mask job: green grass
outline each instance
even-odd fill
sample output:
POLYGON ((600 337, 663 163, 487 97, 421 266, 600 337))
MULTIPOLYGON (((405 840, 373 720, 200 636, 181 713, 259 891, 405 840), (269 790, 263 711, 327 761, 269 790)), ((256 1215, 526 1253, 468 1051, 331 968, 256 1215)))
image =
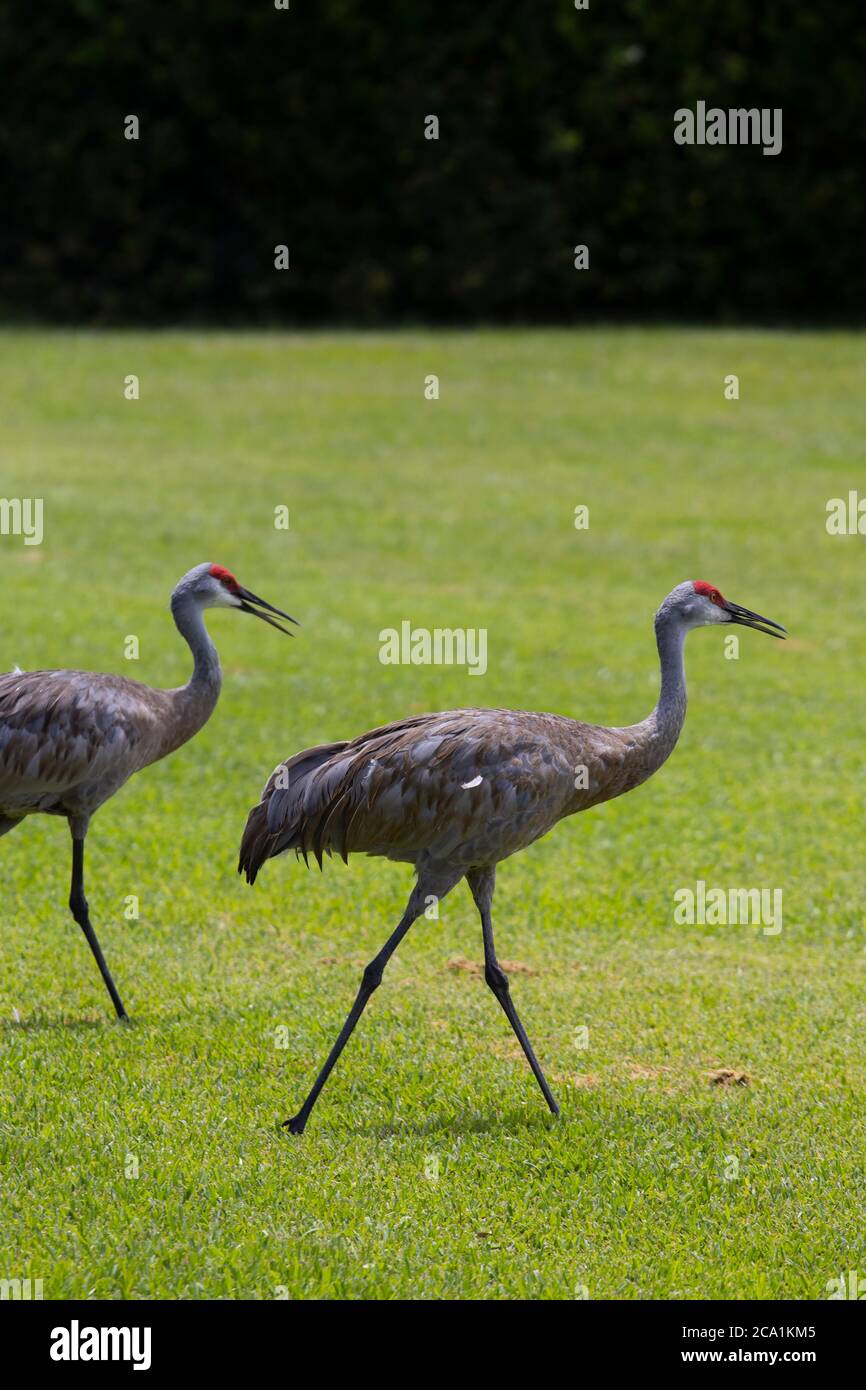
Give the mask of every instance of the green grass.
POLYGON ((119 1027, 80 932, 66 912, 70 850, 63 821, 34 817, 0 842, 4 886, 0 943, 0 1277, 42 1278, 45 1297, 566 1298, 823 1298, 834 1275, 866 1267, 862 1206, 864 1147, 863 539, 826 535, 825 502, 861 484, 866 395, 863 340, 855 335, 625 331, 394 335, 1 334, 3 495, 44 497, 44 544, 0 537, 5 613, 0 666, 113 669, 161 686, 181 683, 190 663, 166 609, 174 581, 200 559, 220 562, 304 624, 295 641, 226 612, 210 618, 226 677, 216 715, 192 744, 135 779, 95 817, 88 843, 88 893, 97 930, 134 1023, 119 1027), (478 704, 548 709, 611 725, 643 718, 657 695, 652 612, 674 583, 699 576, 790 627, 787 645, 742 631, 739 660, 725 660, 720 631, 696 632, 686 646, 691 708, 674 757, 644 788, 568 823, 501 869, 495 911, 500 955, 537 971, 513 975, 515 999, 563 1107, 553 1123, 483 978, 447 967, 454 955, 481 961, 480 929, 465 885, 408 935, 300 1140, 277 1128, 298 1107, 352 999, 361 969, 397 922, 412 882, 407 868, 362 858, 310 872, 286 858, 268 866, 252 892, 233 871, 246 812, 279 757, 414 711, 478 704), (407 618, 417 625, 488 628, 489 672, 379 665, 378 632, 407 618), (673 892, 702 878, 710 884, 783 888, 784 931, 673 925, 673 892), (750 1086, 711 1087, 706 1073, 724 1066, 749 1073, 750 1086), (123 400, 125 374, 140 374, 141 401, 123 400), (740 375, 741 400, 724 400, 723 377, 740 375), (427 374, 441 376, 441 400, 424 401, 427 374), (140 661, 123 660, 126 635, 140 637, 140 661), (272 526, 278 504, 291 507, 290 532, 272 526), (573 529, 577 504, 590 506, 590 530, 573 529), (127 895, 139 895, 140 920, 123 917, 127 895))

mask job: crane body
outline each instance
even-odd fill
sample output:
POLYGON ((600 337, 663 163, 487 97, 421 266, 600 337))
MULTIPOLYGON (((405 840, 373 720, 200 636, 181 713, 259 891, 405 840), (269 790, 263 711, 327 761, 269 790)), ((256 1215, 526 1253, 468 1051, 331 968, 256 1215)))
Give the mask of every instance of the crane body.
POLYGON ((92 815, 138 771, 175 751, 204 727, 218 700, 221 684, 219 658, 204 623, 203 610, 214 606, 248 611, 286 632, 267 614, 289 617, 245 590, 225 567, 204 563, 187 572, 172 593, 171 608, 177 628, 190 647, 195 662, 191 678, 182 688, 162 690, 116 675, 67 670, 15 672, 0 677, 0 835, 6 834, 30 814, 43 813, 66 817, 71 832, 73 852, 70 910, 89 943, 119 1018, 127 1015, 93 930, 84 889, 84 844, 92 815))
POLYGON ((687 710, 683 656, 685 636, 692 627, 725 622, 748 626, 778 637, 785 633, 778 625, 730 602, 705 581, 688 581, 671 591, 656 615, 655 627, 661 670, 660 698, 650 716, 635 725, 611 729, 558 715, 503 709, 464 709, 411 717, 373 730, 358 737, 305 750, 277 766, 247 819, 238 866, 252 885, 264 861, 291 850, 322 865, 323 856, 358 852, 413 864, 417 878, 401 921, 365 970, 354 1005, 300 1112, 285 1122, 292 1133, 302 1133, 319 1093, 394 951, 433 895, 440 900, 465 877, 481 918, 486 981, 509 1020, 552 1113, 559 1111, 511 998, 508 980, 496 957, 491 914, 497 864, 541 838, 563 818, 621 795, 644 782, 664 763, 676 745, 687 710))

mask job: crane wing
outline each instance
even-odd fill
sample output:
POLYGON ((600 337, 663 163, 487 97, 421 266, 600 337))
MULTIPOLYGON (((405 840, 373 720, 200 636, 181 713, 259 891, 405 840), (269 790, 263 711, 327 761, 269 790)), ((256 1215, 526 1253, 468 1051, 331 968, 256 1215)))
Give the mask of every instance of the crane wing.
POLYGON ((263 860, 292 847, 306 858, 311 851, 321 866, 323 853, 363 852, 414 862, 421 853, 473 863, 503 858, 546 832, 567 811, 574 796, 574 769, 558 734, 563 723, 557 716, 502 710, 459 710, 410 718, 369 732, 356 739, 307 750, 279 765, 267 783, 260 804, 251 811, 242 842, 239 867, 252 883, 263 860))
POLYGON ((159 722, 155 699, 161 694, 120 677, 73 671, 59 670, 7 674, 0 678, 0 807, 5 811, 62 809, 63 797, 82 785, 94 787, 104 780, 112 783, 112 790, 149 760, 148 753, 159 722))

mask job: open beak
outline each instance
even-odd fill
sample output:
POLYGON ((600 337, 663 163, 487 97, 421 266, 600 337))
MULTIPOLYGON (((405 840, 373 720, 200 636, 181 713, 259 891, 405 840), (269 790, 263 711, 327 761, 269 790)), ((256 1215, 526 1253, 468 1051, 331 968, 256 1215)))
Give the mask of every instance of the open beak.
POLYGON ((780 625, 752 611, 730 602, 726 601, 725 608, 729 615, 730 622, 748 627, 763 633, 782 639, 786 637, 786 629, 780 625))
POLYGON ((294 618, 243 588, 238 588, 237 593, 241 600, 240 608, 242 612, 251 613, 287 635, 294 636, 291 632, 267 614, 274 614, 294 624, 299 625, 294 618))

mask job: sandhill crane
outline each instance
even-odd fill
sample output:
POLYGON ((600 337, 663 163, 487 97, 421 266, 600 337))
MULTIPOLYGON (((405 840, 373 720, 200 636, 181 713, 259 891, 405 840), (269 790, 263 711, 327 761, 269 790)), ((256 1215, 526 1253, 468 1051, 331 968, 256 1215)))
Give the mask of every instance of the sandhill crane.
POLYGON ((127 1016, 94 932, 84 891, 84 844, 91 815, 136 772, 176 750, 202 728, 216 706, 221 684, 220 660, 203 621, 203 610, 210 607, 234 608, 258 617, 290 635, 270 614, 296 621, 240 586, 230 570, 205 562, 188 571, 171 594, 171 609, 177 628, 190 647, 194 660, 193 674, 185 687, 159 690, 120 676, 68 670, 16 672, 0 676, 0 835, 7 833, 26 816, 38 812, 66 816, 72 836, 72 877, 69 907, 91 948, 119 1018, 127 1016))
POLYGON ((266 784, 261 801, 250 812, 241 844, 239 867, 251 885, 265 860, 292 849, 306 860, 311 851, 322 868, 322 854, 360 852, 413 864, 417 877, 402 919, 377 955, 366 966, 355 1002, 300 1112, 284 1122, 292 1133, 302 1133, 318 1096, 397 946, 432 898, 441 899, 465 876, 481 917, 486 982, 506 1014, 551 1111, 558 1115, 558 1108, 510 996, 508 979, 496 958, 491 913, 497 864, 546 834, 560 819, 625 793, 648 779, 671 754, 682 728, 687 702, 682 648, 687 630, 707 624, 736 623, 779 637, 786 631, 774 622, 726 600, 717 588, 701 580, 677 585, 656 613, 655 628, 661 671, 661 691, 655 710, 641 723, 622 728, 599 727, 557 715, 500 709, 464 709, 412 717, 372 730, 349 742, 340 741, 304 750, 278 766, 266 784))

